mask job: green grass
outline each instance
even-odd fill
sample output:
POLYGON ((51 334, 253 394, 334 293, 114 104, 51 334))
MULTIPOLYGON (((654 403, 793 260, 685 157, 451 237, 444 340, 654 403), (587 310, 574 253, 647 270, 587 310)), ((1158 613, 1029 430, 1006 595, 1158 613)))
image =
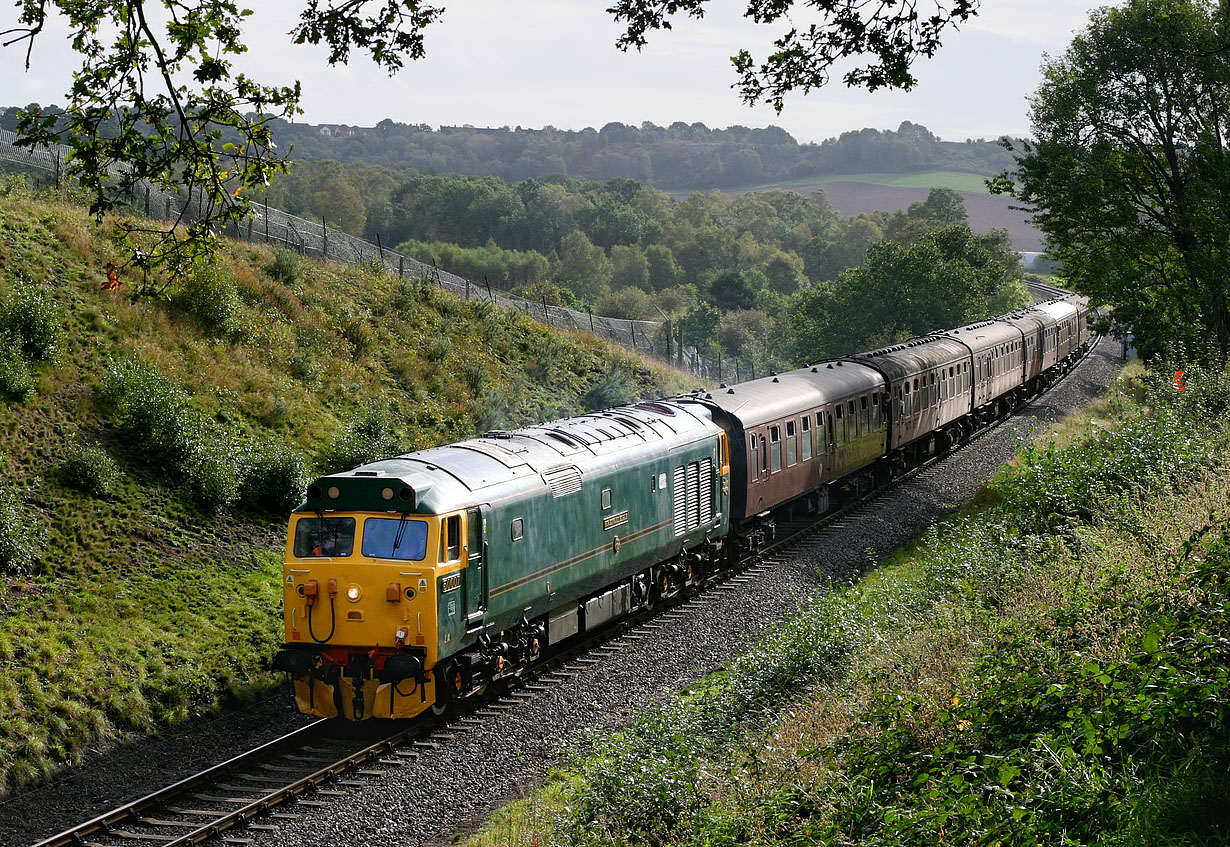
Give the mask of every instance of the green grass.
POLYGON ((136 297, 142 278, 121 272, 119 291, 104 291, 114 221, 94 222, 81 208, 35 192, 20 180, 0 179, 0 312, 32 294, 57 316, 56 354, 44 357, 37 311, 21 305, 20 336, 41 342, 18 354, 34 391, 0 405, 0 795, 27 786, 97 750, 213 711, 271 685, 268 659, 281 641, 280 566, 285 524, 283 490, 304 465, 314 470, 352 445, 356 422, 375 409, 382 422, 379 450, 411 450, 452 441, 485 429, 539 421, 584 410, 584 399, 618 370, 631 396, 658 396, 685 388, 683 376, 587 336, 560 333, 523 316, 464 301, 416 280, 398 280, 373 270, 288 262, 257 246, 228 245, 209 270, 161 299, 136 297), (109 374, 136 361, 149 377, 121 379, 123 391, 102 395, 109 374), (156 421, 139 412, 162 408, 156 421))
POLYGON ((955 190, 983 194, 989 194, 985 184, 986 176, 967 172, 943 171, 922 171, 909 173, 872 173, 821 175, 760 185, 727 189, 731 191, 760 191, 804 185, 824 184, 834 182, 852 182, 911 188, 951 188, 955 190))

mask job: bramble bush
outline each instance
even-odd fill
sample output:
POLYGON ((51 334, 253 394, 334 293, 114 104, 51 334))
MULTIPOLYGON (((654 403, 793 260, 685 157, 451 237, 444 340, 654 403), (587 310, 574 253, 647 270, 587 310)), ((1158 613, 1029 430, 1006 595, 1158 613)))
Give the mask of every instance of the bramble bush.
POLYGON ((402 452, 401 442, 392 423, 392 417, 387 405, 379 402, 372 402, 359 409, 344 425, 342 430, 320 460, 325 473, 336 473, 396 455, 402 452))
POLYGON ((109 366, 100 390, 100 399, 130 450, 151 466, 162 469, 169 477, 179 477, 198 504, 210 510, 217 510, 237 500, 240 479, 236 439, 225 431, 220 431, 212 420, 190 405, 186 393, 166 379, 154 368, 133 359, 115 361, 109 366))
POLYGON ((16 347, 27 361, 49 361, 55 358, 60 348, 63 321, 60 311, 49 295, 44 291, 22 284, 0 306, 0 341, 8 340, 6 346, 16 347))
POLYGON ((35 377, 20 350, 5 343, 6 339, 0 338, 0 396, 7 400, 22 401, 34 393, 36 386, 35 377))
POLYGON ((271 441, 250 445, 244 464, 243 478, 240 483, 238 497, 240 505, 253 512, 264 512, 278 514, 288 512, 302 502, 308 481, 308 470, 306 462, 298 452, 283 445, 271 441))
POLYGON ((171 299, 173 305, 189 316, 209 335, 218 338, 237 338, 242 332, 242 308, 237 284, 233 276, 220 266, 211 263, 198 266, 181 280, 171 299))
POLYGON ((60 482, 66 486, 99 497, 108 497, 114 494, 123 474, 113 459, 99 445, 85 444, 73 440, 67 447, 63 458, 56 469, 56 475, 60 482))
POLYGON ((0 486, 0 573, 9 574, 26 571, 38 561, 41 536, 41 525, 36 515, 26 508, 17 492, 10 488, 0 486))

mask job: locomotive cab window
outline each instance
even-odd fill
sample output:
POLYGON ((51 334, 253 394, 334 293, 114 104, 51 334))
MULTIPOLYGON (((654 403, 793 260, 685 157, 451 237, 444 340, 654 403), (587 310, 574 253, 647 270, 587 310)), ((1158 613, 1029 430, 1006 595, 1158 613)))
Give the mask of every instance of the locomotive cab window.
POLYGON ((367 557, 375 558, 409 560, 423 560, 427 555, 428 524, 421 520, 389 518, 367 518, 363 523, 362 554, 367 557))
POLYGON ((514 542, 520 541, 524 536, 524 523, 523 518, 514 518, 511 523, 511 540, 514 542))
POLYGON ((460 558, 460 516, 455 515, 444 519, 441 534, 441 561, 453 561, 460 558))
POLYGON ((303 517, 296 522, 293 549, 295 556, 300 558, 321 557, 339 557, 348 556, 352 554, 355 532, 355 519, 349 517, 339 518, 303 517))

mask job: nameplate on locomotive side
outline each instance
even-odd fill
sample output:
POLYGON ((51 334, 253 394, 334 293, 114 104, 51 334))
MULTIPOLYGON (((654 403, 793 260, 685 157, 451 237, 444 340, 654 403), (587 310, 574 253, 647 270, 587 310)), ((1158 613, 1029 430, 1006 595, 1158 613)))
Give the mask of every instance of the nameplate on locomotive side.
POLYGON ((627 510, 605 517, 603 521, 604 525, 604 530, 610 530, 614 528, 628 523, 629 519, 629 513, 627 510))

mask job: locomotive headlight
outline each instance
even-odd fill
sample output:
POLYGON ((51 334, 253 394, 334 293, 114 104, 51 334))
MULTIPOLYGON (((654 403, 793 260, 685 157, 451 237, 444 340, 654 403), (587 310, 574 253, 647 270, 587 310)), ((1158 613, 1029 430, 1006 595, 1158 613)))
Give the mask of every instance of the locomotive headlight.
POLYGON ((355 584, 351 584, 346 590, 346 597, 351 602, 358 602, 361 597, 361 591, 359 586, 355 584))

